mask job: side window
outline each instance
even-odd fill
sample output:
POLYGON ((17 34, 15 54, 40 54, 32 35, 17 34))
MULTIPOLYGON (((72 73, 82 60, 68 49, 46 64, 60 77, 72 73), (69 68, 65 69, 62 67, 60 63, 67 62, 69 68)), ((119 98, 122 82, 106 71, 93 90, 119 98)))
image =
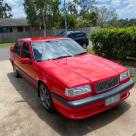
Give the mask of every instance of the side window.
POLYGON ((21 57, 24 58, 31 58, 30 55, 29 47, 27 43, 24 43, 22 49, 21 57))
POLYGON ((15 48, 15 52, 19 57, 20 55, 20 51, 22 44, 22 42, 17 42, 15 48))
POLYGON ((69 34, 68 37, 70 38, 74 38, 73 34, 69 34))

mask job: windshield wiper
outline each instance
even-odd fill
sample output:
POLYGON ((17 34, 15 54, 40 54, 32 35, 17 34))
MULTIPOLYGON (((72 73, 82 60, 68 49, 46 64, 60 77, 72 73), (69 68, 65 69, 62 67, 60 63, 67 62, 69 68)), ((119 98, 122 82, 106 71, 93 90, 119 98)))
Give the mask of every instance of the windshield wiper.
POLYGON ((86 54, 88 53, 86 52, 82 52, 78 54, 73 55, 76 56, 86 54))
POLYGON ((73 57, 69 55, 67 56, 61 56, 56 58, 48 59, 50 60, 54 60, 64 58, 71 57, 73 57))

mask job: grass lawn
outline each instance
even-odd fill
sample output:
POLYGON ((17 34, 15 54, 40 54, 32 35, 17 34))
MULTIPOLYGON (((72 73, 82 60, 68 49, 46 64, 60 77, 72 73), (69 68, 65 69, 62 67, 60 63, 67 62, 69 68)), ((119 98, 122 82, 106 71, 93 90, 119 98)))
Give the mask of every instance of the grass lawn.
POLYGON ((89 48, 87 49, 88 53, 93 54, 95 54, 94 50, 91 48, 89 48))
POLYGON ((0 43, 0 47, 6 47, 14 45, 14 43, 0 43))
POLYGON ((132 78, 135 83, 136 83, 136 76, 133 76, 132 78))

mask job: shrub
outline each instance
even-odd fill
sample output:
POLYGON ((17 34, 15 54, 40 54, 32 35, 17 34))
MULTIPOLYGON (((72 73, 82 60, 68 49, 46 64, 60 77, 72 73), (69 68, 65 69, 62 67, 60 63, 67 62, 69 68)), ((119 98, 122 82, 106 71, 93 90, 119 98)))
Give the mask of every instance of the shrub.
POLYGON ((107 57, 107 58, 114 59, 118 59, 123 60, 127 58, 128 56, 131 57, 136 57, 136 27, 129 27, 125 28, 106 28, 100 29, 94 32, 89 34, 89 36, 93 44, 93 50, 94 50, 96 54, 107 57))

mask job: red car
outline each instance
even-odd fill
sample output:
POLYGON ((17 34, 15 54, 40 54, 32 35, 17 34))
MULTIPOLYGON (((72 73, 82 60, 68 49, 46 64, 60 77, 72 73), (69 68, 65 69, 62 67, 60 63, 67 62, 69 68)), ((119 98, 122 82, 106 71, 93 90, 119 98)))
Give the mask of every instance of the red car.
POLYGON ((120 65, 106 59, 93 55, 89 54, 77 43, 71 39, 67 38, 55 37, 41 37, 37 38, 27 38, 18 40, 14 46, 10 48, 10 60, 12 64, 14 72, 16 77, 23 77, 30 82, 30 84, 38 90, 37 93, 40 98, 41 102, 46 110, 50 112, 57 110, 66 117, 72 119, 83 119, 112 108, 117 105, 124 101, 130 94, 129 90, 134 86, 134 82, 130 78, 129 74, 128 69, 120 65))

